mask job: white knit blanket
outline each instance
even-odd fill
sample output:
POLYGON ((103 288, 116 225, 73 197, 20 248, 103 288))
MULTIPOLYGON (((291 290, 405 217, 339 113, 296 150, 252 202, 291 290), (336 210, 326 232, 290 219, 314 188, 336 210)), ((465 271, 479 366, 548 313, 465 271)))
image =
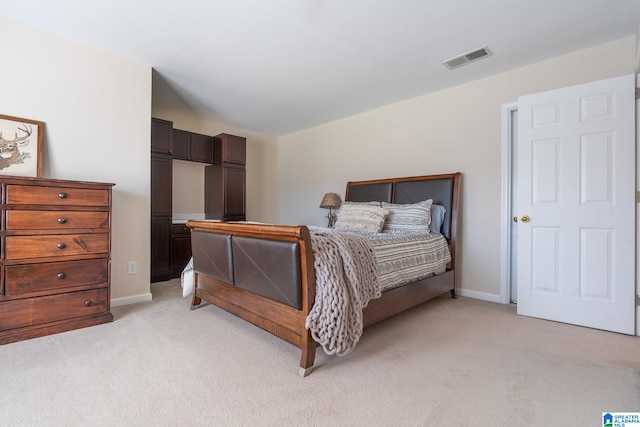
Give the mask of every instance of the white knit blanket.
POLYGON ((381 294, 378 278, 378 268, 375 257, 374 247, 368 239, 362 236, 319 227, 309 227, 314 257, 314 264, 316 279, 316 292, 315 303, 306 320, 306 328, 310 330, 312 336, 323 348, 327 354, 345 355, 352 351, 359 340, 363 330, 362 310, 371 299, 379 298, 381 294))

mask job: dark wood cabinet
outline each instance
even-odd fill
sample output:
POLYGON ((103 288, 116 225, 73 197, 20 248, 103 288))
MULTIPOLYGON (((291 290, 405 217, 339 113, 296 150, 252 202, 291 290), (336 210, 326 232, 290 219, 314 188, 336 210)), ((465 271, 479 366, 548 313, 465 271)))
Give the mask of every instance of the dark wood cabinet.
POLYGON ((186 225, 172 223, 173 206, 172 195, 174 159, 197 162, 206 164, 205 169, 205 218, 229 221, 246 221, 246 138, 224 133, 215 137, 173 128, 173 122, 152 117, 151 140, 151 240, 150 244, 151 264, 151 282, 164 281, 178 276, 191 257, 191 237, 186 225))
POLYGON ((173 168, 171 155, 151 154, 151 239, 150 243, 151 265, 151 282, 167 280, 172 277, 171 258, 171 232, 172 210, 172 172, 173 168))
POLYGON ((110 308, 111 222, 111 193, 113 184, 34 178, 0 177, 0 246, 2 250, 0 261, 0 344, 4 344, 109 322, 113 319, 110 308))
POLYGON ((153 154, 151 157, 151 212, 152 216, 157 216, 172 217, 172 182, 173 166, 171 157, 153 154))
POLYGON ((193 161, 202 163, 213 164, 214 160, 214 137, 195 133, 191 133, 191 153, 190 160, 193 161))
POLYGON ((246 138, 238 136, 223 133, 215 136, 215 143, 214 164, 220 164, 227 163, 245 165, 246 163, 246 138))
POLYGON ((227 134, 220 134, 215 137, 215 148, 214 165, 205 168, 205 218, 210 219, 217 219, 225 221, 246 221, 246 138, 227 134))
POLYGON ((246 171, 244 167, 233 165, 213 165, 205 168, 205 219, 217 219, 225 221, 244 221, 246 217, 246 171))
POLYGON ((209 164, 214 164, 214 137, 177 129, 173 129, 173 158, 176 159, 209 164))
POLYGON ((180 277, 182 271, 189 261, 192 254, 190 229, 184 224, 172 224, 172 240, 171 244, 172 250, 172 261, 173 277, 180 277))
POLYGON ((168 154, 172 154, 173 138, 173 125, 171 121, 164 120, 156 118, 152 118, 151 123, 151 150, 153 153, 168 154))
POLYGON ((191 133, 187 131, 177 129, 173 129, 173 158, 181 160, 189 160, 190 156, 191 140, 191 133))
POLYGON ((159 218, 151 217, 151 282, 163 281, 168 280, 172 277, 171 260, 171 217, 161 217, 159 218))

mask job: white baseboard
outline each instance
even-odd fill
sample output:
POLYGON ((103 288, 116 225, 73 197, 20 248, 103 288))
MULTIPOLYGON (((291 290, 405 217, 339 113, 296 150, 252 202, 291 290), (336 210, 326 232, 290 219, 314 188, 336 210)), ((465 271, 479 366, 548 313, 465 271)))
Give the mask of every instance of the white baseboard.
POLYGON ((456 294, 463 296, 482 300, 499 303, 503 303, 500 295, 493 294, 489 294, 484 292, 462 289, 456 289, 456 294))
POLYGON ((115 307, 143 302, 152 301, 152 295, 150 292, 143 294, 126 297, 116 298, 111 299, 111 307, 115 307))

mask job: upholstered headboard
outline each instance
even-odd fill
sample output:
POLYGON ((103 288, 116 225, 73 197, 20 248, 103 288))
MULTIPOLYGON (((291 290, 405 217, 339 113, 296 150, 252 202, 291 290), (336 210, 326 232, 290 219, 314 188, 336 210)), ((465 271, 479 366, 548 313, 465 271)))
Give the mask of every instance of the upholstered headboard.
POLYGON ((416 203, 428 199, 433 199, 433 203, 444 206, 446 210, 445 218, 442 227, 442 233, 448 240, 455 239, 458 211, 460 173, 410 177, 348 182, 345 194, 345 201, 362 202, 375 201, 404 204, 416 203))

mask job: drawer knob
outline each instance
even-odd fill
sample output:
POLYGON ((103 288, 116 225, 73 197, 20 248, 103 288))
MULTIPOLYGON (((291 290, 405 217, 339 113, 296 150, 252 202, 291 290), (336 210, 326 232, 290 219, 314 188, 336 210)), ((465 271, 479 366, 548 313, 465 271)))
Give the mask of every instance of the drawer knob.
POLYGON ((67 198, 67 193, 63 192, 60 192, 58 195, 59 198, 63 199, 67 198))
POLYGON ((84 304, 86 307, 90 307, 92 305, 92 301, 90 300, 86 300, 84 303, 84 304))
POLYGON ((66 276, 67 275, 63 272, 61 272, 57 274, 57 278, 60 279, 64 279, 66 276))
POLYGON ((61 242, 57 244, 57 247, 60 249, 64 249, 66 246, 66 244, 62 242, 61 242))
POLYGON ((59 217, 61 218, 58 218, 58 223, 61 224, 65 224, 67 220, 67 219, 63 217, 59 217))

